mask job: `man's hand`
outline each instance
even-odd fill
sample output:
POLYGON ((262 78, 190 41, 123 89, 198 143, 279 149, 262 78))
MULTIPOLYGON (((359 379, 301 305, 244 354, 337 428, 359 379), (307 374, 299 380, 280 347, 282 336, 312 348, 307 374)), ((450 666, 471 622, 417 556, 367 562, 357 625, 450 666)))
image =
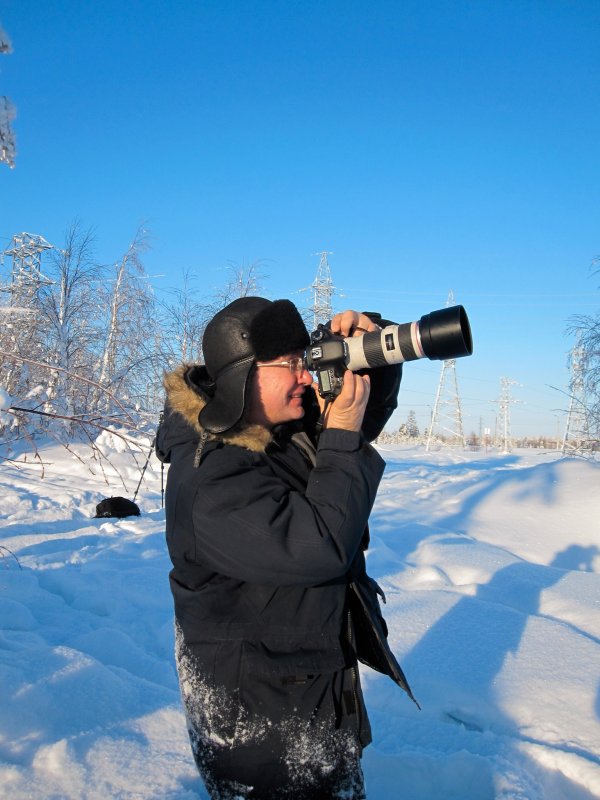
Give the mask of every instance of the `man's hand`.
MULTIPOLYGON (((324 428, 335 428, 357 432, 361 430, 364 415, 370 392, 370 378, 366 376, 360 376, 348 370, 344 374, 343 385, 340 393, 326 408, 324 422, 324 428)), ((378 326, 369 319, 366 315, 354 310, 347 310, 334 316, 331 321, 330 328, 332 332, 345 337, 351 337, 361 336, 368 332, 379 330, 378 326)), ((318 384, 313 384, 322 413, 325 407, 325 402, 320 396, 318 390, 318 384)))
MULTIPOLYGON (((334 428, 357 432, 361 430, 364 415, 370 392, 370 378, 366 376, 360 376, 348 370, 344 374, 343 385, 340 393, 328 406, 325 412, 324 428, 334 428)), ((315 390, 320 404, 323 411, 324 403, 318 394, 318 386, 315 390)))
POLYGON ((330 328, 332 332, 346 337, 352 336, 353 337, 360 336, 367 332, 377 331, 380 328, 368 318, 365 314, 352 310, 347 310, 334 316, 330 324, 330 328))

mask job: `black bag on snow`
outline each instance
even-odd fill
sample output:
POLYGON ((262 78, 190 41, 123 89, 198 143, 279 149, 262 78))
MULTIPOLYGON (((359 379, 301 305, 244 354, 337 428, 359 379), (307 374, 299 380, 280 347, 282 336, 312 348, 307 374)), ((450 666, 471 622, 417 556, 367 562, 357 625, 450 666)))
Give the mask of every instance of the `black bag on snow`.
POLYGON ((140 516, 140 509, 134 502, 126 498, 120 497, 111 497, 103 500, 97 504, 95 518, 122 518, 130 516, 140 516))

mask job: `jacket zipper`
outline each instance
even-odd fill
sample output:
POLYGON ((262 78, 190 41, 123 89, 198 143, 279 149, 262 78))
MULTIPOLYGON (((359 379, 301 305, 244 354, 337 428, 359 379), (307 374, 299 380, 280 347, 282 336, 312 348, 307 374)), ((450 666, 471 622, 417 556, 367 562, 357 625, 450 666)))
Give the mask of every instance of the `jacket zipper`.
MULTIPOLYGON (((355 662, 350 668, 352 694, 356 715, 356 725, 359 742, 362 728, 362 707, 359 701, 357 689, 358 680, 357 663, 355 662)), ((353 641, 352 621, 350 611, 348 608, 347 615, 347 636, 351 649, 354 650, 353 641)))

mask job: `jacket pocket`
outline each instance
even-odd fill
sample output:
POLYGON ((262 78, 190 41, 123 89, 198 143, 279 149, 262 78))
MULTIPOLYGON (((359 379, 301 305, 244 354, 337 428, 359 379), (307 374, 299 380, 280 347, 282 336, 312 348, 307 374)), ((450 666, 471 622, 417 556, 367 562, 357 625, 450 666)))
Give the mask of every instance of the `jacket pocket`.
POLYGON ((279 676, 309 675, 331 673, 344 668, 346 661, 338 638, 324 637, 317 641, 296 641, 286 638, 270 637, 259 641, 246 642, 244 647, 246 667, 248 674, 255 674, 279 676))

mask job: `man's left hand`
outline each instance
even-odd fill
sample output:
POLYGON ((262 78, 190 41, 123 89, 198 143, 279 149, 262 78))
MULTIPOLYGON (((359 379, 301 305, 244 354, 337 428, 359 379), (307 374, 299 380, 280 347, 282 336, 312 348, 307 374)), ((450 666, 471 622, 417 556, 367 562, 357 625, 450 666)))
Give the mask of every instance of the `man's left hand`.
POLYGON ((351 337, 361 336, 365 333, 379 330, 379 327, 364 314, 353 310, 347 310, 334 316, 331 321, 330 328, 332 332, 346 337, 353 336, 351 337))

